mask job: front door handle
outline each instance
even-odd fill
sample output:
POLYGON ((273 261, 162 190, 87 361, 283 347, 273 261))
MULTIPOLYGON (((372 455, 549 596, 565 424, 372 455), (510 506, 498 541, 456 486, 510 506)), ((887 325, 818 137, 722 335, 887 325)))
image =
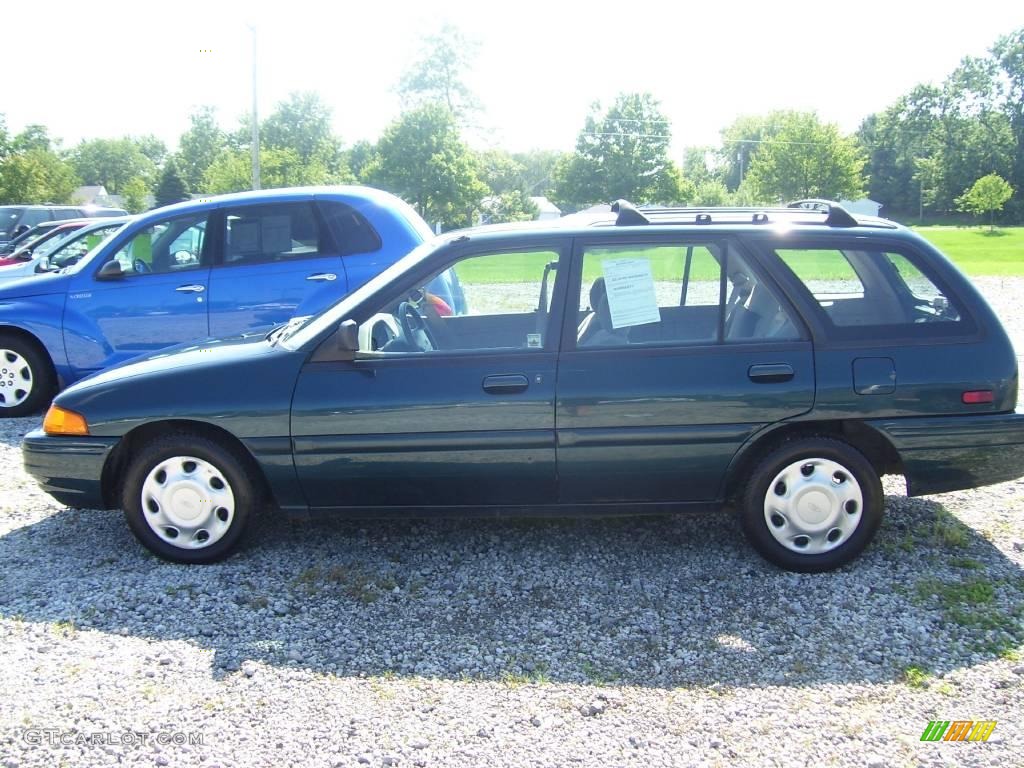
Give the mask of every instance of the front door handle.
POLYGON ((757 383, 772 383, 783 382, 791 380, 795 375, 794 370, 790 364, 761 364, 751 366, 748 370, 748 375, 751 380, 757 383))
POLYGON ((337 275, 333 273, 315 273, 307 276, 306 280, 311 281, 321 281, 326 282, 333 281, 337 279, 337 275))
POLYGON ((183 292, 200 293, 205 290, 205 286, 201 284, 189 284, 180 286, 175 289, 178 292, 183 292))
POLYGON ((483 383, 483 389, 487 392, 493 394, 510 394, 525 391, 529 385, 529 381, 525 375, 507 375, 491 375, 484 378, 483 383))

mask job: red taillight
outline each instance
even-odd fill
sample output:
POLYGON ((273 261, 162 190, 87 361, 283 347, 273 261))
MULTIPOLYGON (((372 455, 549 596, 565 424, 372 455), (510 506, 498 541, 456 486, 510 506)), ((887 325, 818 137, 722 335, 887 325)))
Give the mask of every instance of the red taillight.
POLYGON ((980 404, 991 403, 995 400, 992 390, 977 390, 975 391, 965 391, 962 395, 962 402, 965 404, 980 404))

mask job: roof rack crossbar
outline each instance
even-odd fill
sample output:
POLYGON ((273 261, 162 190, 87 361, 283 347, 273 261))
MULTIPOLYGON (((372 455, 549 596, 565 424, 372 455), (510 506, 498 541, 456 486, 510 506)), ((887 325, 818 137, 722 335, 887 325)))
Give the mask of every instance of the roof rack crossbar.
POLYGON ((854 227, 859 225, 856 219, 837 202, 818 198, 811 198, 794 201, 788 204, 787 208, 805 209, 821 211, 826 214, 825 225, 833 227, 854 227))
POLYGON ((747 223, 764 224, 780 220, 779 214, 792 215, 795 209, 825 214, 824 225, 832 227, 859 227, 859 222, 837 202, 820 199, 797 200, 783 207, 672 207, 638 208, 628 201, 621 199, 611 203, 611 211, 616 214, 615 226, 640 226, 654 224, 685 223, 681 217, 693 217, 693 224, 728 223, 717 216, 724 213, 727 217, 745 213, 747 223))
POLYGON ((651 221, 631 203, 623 199, 619 199, 611 204, 611 211, 617 214, 615 226, 624 226, 647 225, 651 221))

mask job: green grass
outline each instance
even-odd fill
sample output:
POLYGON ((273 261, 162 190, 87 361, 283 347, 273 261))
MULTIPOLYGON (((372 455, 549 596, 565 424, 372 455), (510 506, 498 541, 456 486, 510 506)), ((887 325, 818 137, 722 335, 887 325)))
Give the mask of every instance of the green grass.
POLYGON ((993 234, 987 227, 915 227, 913 229, 941 250, 965 272, 972 276, 990 275, 999 276, 1024 276, 1024 227, 998 227, 993 234))

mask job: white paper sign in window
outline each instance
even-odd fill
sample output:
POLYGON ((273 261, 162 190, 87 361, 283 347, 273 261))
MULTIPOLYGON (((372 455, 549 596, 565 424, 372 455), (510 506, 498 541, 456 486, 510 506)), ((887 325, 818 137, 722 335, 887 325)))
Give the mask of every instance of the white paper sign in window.
POLYGON ((602 268, 613 329, 660 322, 660 317, 650 263, 649 259, 619 259, 602 261, 602 268))
POLYGON ((291 228, 291 217, 285 214, 262 216, 261 224, 262 250, 264 254, 276 254, 290 251, 292 247, 291 228))

